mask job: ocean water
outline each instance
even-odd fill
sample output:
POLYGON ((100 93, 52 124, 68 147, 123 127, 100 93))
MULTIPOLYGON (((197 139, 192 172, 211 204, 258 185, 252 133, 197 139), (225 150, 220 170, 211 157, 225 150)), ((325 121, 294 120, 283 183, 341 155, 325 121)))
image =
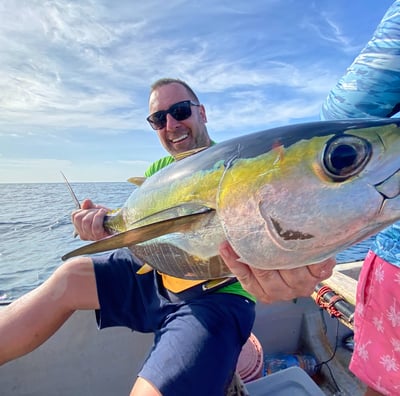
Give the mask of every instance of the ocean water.
MULTIPOLYGON (((70 216, 75 205, 65 184, 61 183, 37 184, 0 184, 0 300, 12 300, 31 290, 43 282, 56 268, 62 264, 61 256, 73 249, 88 243, 73 237, 73 228, 70 216)), ((72 183, 73 188, 79 200, 90 198, 96 203, 112 208, 120 207, 133 191, 134 186, 126 181, 121 183, 72 183)))
MULTIPOLYGON (((71 211, 75 209, 72 199, 64 183, 51 183, 47 184, 0 184, 0 302, 13 300, 36 287, 49 277, 52 272, 62 264, 60 257, 71 250, 88 243, 73 237, 73 228, 70 218, 71 211)), ((73 188, 79 200, 90 198, 96 203, 112 208, 120 207, 133 191, 134 186, 126 181, 122 183, 72 183, 73 188)), ((368 240, 345 251, 337 256, 338 262, 345 262, 363 259, 371 241, 368 240)))

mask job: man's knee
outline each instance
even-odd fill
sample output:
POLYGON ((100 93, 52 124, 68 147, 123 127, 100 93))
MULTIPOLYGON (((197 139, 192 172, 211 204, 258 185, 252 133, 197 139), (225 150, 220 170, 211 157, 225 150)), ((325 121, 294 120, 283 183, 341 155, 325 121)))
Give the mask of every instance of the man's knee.
POLYGON ((99 304, 98 303, 97 292, 93 262, 89 257, 77 257, 66 262, 58 268, 49 280, 57 295, 56 298, 60 298, 69 308, 74 310, 81 309, 97 309, 99 304))

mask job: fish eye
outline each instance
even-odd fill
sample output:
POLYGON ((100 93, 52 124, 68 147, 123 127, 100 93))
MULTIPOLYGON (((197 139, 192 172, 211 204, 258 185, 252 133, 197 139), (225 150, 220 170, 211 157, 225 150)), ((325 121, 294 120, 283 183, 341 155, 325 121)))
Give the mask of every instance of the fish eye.
POLYGON ((326 172, 335 181, 342 181, 360 172, 369 160, 371 156, 372 152, 370 143, 366 139, 351 135, 343 135, 334 137, 327 142, 324 148, 322 156, 322 162, 326 172))

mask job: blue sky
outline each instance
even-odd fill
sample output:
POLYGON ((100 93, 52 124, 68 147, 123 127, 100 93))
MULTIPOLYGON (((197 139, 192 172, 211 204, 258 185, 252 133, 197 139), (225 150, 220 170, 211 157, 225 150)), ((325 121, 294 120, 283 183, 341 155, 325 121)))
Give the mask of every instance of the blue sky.
POLYGON ((329 92, 372 36, 392 0, 209 0, 195 1, 173 0, 118 0, 1 0, 0 9, 0 182, 61 182, 60 169, 72 181, 125 181, 128 177, 141 175, 150 163, 166 153, 160 145, 157 136, 145 121, 148 111, 148 90, 151 83, 161 77, 177 77, 189 82, 207 109, 209 133, 215 141, 220 141, 244 134, 281 125, 318 120, 321 104, 329 92))

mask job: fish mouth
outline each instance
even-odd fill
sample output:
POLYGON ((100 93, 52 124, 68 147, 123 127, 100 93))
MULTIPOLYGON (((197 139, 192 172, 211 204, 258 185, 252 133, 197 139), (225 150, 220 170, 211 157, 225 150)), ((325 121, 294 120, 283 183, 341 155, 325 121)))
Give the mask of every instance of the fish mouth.
POLYGON ((375 185, 376 190, 386 199, 391 199, 396 197, 400 195, 400 170, 396 170, 398 171, 380 183, 375 185))
POLYGON ((379 212, 383 212, 388 205, 390 205, 391 200, 394 199, 400 195, 400 170, 399 170, 387 178, 383 181, 375 185, 374 186, 376 190, 382 197, 382 202, 379 209, 379 212))

